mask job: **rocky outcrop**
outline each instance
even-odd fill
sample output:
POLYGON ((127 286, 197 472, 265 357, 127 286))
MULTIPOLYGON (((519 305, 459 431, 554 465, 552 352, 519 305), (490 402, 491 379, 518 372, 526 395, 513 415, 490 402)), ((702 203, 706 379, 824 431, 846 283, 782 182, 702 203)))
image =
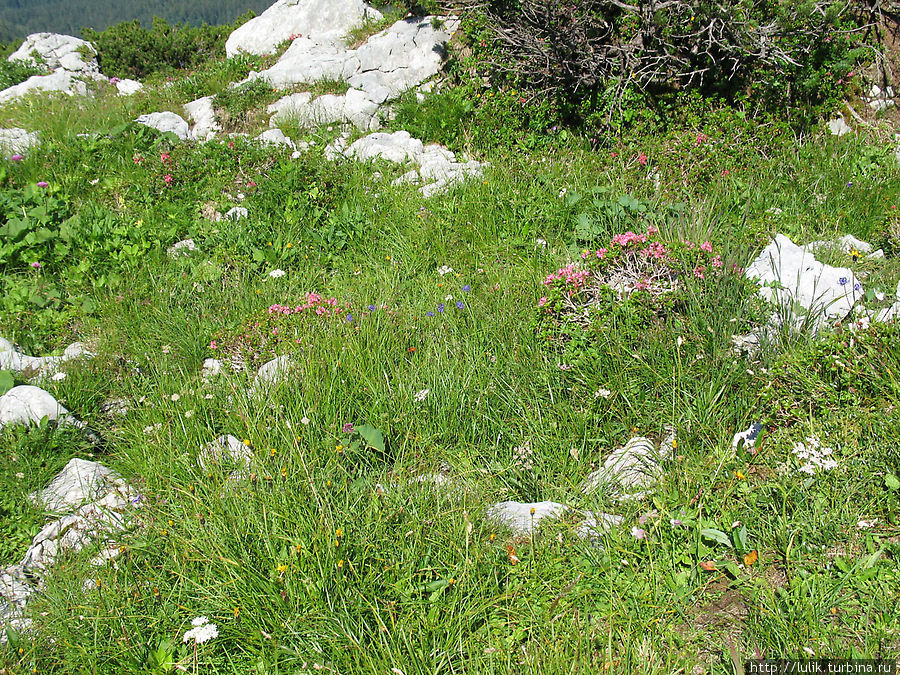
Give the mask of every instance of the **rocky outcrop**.
POLYGON ((135 122, 155 129, 163 133, 169 132, 174 133, 180 140, 189 140, 192 138, 190 129, 188 124, 183 118, 176 114, 171 112, 160 112, 145 114, 138 117, 135 122))
POLYGON ((332 44, 341 42, 348 31, 368 19, 376 20, 381 18, 381 13, 360 0, 278 0, 259 16, 242 25, 229 36, 225 46, 227 56, 232 57, 242 52, 257 55, 272 53, 277 45, 294 37, 300 36, 316 44, 332 44))
POLYGON ((30 61, 45 65, 52 70, 62 69, 69 72, 86 74, 92 76, 99 73, 96 50, 91 43, 72 36, 44 32, 29 35, 18 49, 8 57, 8 61, 30 61))
POLYGON ((87 94, 87 86, 83 80, 78 78, 76 74, 65 70, 58 70, 50 74, 33 76, 21 83, 0 91, 0 104, 34 93, 61 92, 71 96, 87 94))
POLYGON ((366 93, 356 89, 351 89, 341 95, 323 95, 316 97, 307 92, 289 95, 270 105, 267 110, 272 116, 269 123, 273 127, 288 121, 293 121, 301 127, 310 128, 325 124, 340 123, 348 123, 363 131, 371 131, 380 127, 380 122, 376 115, 379 109, 379 104, 370 98, 366 93))
POLYGON ((91 356, 82 343, 71 343, 60 356, 49 356, 39 357, 26 355, 18 351, 6 340, 0 337, 0 370, 7 370, 17 373, 24 373, 27 377, 52 375, 57 372, 62 364, 72 360, 91 356))
POLYGON ((190 131, 192 138, 199 141, 206 141, 212 139, 221 128, 216 118, 213 103, 213 96, 206 96, 188 103, 183 106, 186 116, 194 123, 190 131))
POLYGON ((31 495, 32 501, 45 507, 48 511, 69 513, 48 523, 33 539, 21 562, 0 571, 0 644, 7 641, 6 627, 20 632, 31 627, 31 620, 24 614, 28 600, 42 588, 46 576, 63 555, 76 552, 95 544, 100 544, 101 550, 91 563, 101 565, 116 557, 122 550, 115 540, 117 535, 128 527, 130 511, 140 503, 140 497, 118 474, 95 462, 73 458, 45 489, 31 495))

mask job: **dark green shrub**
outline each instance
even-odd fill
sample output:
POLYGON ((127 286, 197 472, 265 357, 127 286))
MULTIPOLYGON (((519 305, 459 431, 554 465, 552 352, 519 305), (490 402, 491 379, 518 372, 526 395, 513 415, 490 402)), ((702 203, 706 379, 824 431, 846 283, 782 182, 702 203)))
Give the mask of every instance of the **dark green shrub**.
POLYGON ((3 58, 0 62, 0 90, 13 86, 22 82, 34 75, 46 74, 48 71, 46 67, 29 62, 17 61, 10 62, 3 58))
POLYGON ((195 67, 213 58, 225 58, 225 42, 232 31, 254 15, 248 13, 237 20, 234 24, 218 26, 204 25, 197 27, 184 24, 170 25, 162 19, 154 18, 152 26, 148 31, 137 21, 123 22, 99 32, 89 28, 82 29, 83 38, 92 42, 97 49, 101 71, 110 76, 142 79, 153 74, 171 72, 175 70, 195 67))

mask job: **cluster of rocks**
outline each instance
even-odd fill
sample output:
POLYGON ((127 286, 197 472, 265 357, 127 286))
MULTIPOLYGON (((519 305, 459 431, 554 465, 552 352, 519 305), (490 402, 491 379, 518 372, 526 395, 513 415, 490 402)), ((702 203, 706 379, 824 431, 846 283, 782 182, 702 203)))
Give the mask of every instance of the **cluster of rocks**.
POLYGON ((342 136, 325 148, 326 157, 333 159, 342 156, 364 162, 382 160, 410 168, 404 174, 394 180, 393 184, 410 184, 421 185, 420 190, 425 197, 430 197, 461 183, 467 179, 482 176, 484 164, 476 161, 458 162, 454 153, 437 144, 425 145, 421 140, 414 138, 406 131, 398 131, 391 134, 376 132, 363 137, 348 145, 348 136, 342 136))
POLYGON ((6 627, 19 632, 30 628, 32 621, 24 613, 30 598, 41 590, 50 571, 63 555, 77 552, 89 546, 99 545, 100 551, 91 561, 91 565, 102 566, 120 554, 122 549, 115 537, 129 526, 129 513, 140 501, 140 496, 118 475, 99 463, 76 458, 70 461, 45 489, 30 495, 29 499, 48 513, 58 516, 47 523, 33 539, 21 562, 0 570, 0 644, 7 641, 6 627))
MULTIPOLYGON (((586 477, 579 489, 581 500, 601 493, 616 502, 622 503, 646 497, 662 476, 662 463, 674 454, 675 434, 669 429, 668 435, 658 446, 646 437, 633 437, 623 446, 615 450, 605 459, 601 468, 586 477)), ((512 501, 505 501, 490 506, 486 512, 486 518, 510 529, 514 535, 519 537, 532 535, 541 522, 547 519, 555 519, 572 512, 579 513, 583 518, 574 531, 581 539, 596 540, 624 523, 625 519, 620 515, 573 508, 566 504, 550 501, 527 503, 512 501)))
POLYGON ((143 86, 135 80, 119 80, 115 78, 111 80, 100 73, 95 47, 89 42, 70 36, 45 32, 29 35, 18 49, 8 57, 9 61, 31 62, 44 65, 51 71, 47 74, 33 76, 21 83, 0 91, 0 103, 5 103, 11 100, 22 97, 34 92, 60 92, 70 95, 85 95, 89 92, 87 82, 96 81, 111 82, 116 85, 120 95, 127 95, 135 93, 143 86))

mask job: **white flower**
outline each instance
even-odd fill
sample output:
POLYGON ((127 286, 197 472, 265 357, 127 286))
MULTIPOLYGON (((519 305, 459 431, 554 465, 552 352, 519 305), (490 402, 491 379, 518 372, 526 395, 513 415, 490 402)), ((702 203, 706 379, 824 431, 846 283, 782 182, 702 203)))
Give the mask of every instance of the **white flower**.
POLYGON ((180 398, 180 395, 176 393, 170 396, 170 400, 173 402, 177 402, 180 398))
POLYGON ((66 379, 67 375, 65 372, 59 372, 55 374, 50 378, 54 381, 61 381, 65 379, 66 379))
POLYGON ((269 272, 268 276, 272 278, 280 278, 286 275, 286 272, 280 269, 276 269, 269 272))
POLYGON ((309 418, 305 416, 299 421, 304 425, 308 425, 310 422, 309 418))
POLYGON ((609 399, 612 394, 612 391, 604 388, 600 388, 595 392, 594 397, 595 399, 601 397, 605 399, 609 399))
POLYGON ((194 410, 189 410, 184 413, 185 418, 189 418, 193 417, 194 413, 194 410))
POLYGON ((803 463, 798 470, 811 476, 815 474, 817 470, 826 471, 836 468, 839 464, 829 455, 833 455, 833 449, 823 445, 817 436, 810 436, 805 439, 805 442, 795 442, 792 451, 795 456, 803 463))
POLYGON ((541 238, 537 238, 535 244, 536 248, 546 249, 548 245, 548 243, 545 239, 541 238))
POLYGON ((453 296, 449 294, 445 297, 444 301, 447 302, 449 302, 453 300, 453 296))
POLYGON ((860 529, 871 529, 877 524, 878 520, 877 518, 875 519, 867 520, 861 519, 858 521, 857 526, 860 529))
POLYGON ((427 396, 429 395, 430 391, 429 389, 424 389, 419 391, 414 395, 414 399, 416 402, 420 402, 424 401, 427 396))
POLYGON ((21 472, 17 472, 15 475, 16 479, 21 480, 25 478, 25 474, 21 472))
POLYGON ((169 354, 171 350, 171 346, 167 344, 162 347, 161 350, 163 354, 169 354))
POLYGON ((642 540, 646 538, 646 531, 640 528, 636 527, 632 527, 631 532, 632 536, 637 539, 642 540))
POLYGON ((183 642, 188 642, 192 641, 196 644, 201 644, 219 636, 216 624, 206 623, 207 617, 198 617, 192 621, 193 628, 185 632, 183 638, 183 642))
POLYGON ((442 265, 437 271, 440 276, 443 276, 454 271, 453 268, 447 265, 442 265))

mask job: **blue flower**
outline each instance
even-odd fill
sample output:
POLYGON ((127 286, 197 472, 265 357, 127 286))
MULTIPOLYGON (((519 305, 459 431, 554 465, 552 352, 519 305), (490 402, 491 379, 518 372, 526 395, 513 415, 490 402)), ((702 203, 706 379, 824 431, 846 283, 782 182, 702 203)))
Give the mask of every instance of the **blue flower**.
POLYGON ((854 291, 859 292, 861 289, 862 288, 860 283, 856 283, 854 286, 854 291))
POLYGON ((352 314, 348 314, 346 317, 346 319, 348 322, 352 322, 353 320, 353 316, 352 314))
POLYGON ((431 311, 429 311, 425 313, 426 318, 427 317, 434 317, 435 315, 435 313, 431 311))
POLYGON ((374 311, 376 310, 376 306, 373 304, 369 304, 368 307, 369 311, 374 311))
POLYGON ((840 284, 838 285, 844 286, 848 283, 848 279, 845 277, 841 277, 838 282, 840 284))
POLYGON ((467 284, 462 287, 462 291, 465 292, 470 292, 471 290, 471 286, 467 284))
POLYGON ((440 313, 442 313, 445 311, 445 307, 444 303, 439 303, 437 307, 437 311, 440 313))
POLYGON ((456 307, 459 309, 463 309, 464 307, 464 303, 461 301, 457 301, 456 303, 456 307))

